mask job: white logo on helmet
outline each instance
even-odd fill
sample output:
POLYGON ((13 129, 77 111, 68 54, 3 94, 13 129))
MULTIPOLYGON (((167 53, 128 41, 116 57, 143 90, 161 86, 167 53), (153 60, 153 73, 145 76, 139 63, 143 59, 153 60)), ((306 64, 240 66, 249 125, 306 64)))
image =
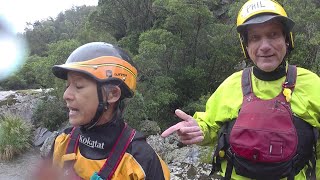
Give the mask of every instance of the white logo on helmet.
POLYGON ((276 8, 275 4, 271 1, 259 0, 255 0, 257 1, 253 1, 246 3, 243 7, 243 8, 241 12, 241 16, 244 18, 245 18, 256 12, 261 11, 275 11, 276 9, 276 8))

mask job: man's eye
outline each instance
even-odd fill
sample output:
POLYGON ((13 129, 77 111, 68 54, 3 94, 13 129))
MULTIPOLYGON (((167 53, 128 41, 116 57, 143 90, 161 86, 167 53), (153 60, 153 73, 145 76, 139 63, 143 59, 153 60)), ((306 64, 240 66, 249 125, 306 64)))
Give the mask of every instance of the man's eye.
POLYGON ((280 35, 280 33, 278 32, 272 32, 270 35, 271 38, 278 38, 280 35))
POLYGON ((249 41, 255 41, 259 40, 259 37, 255 35, 253 35, 249 37, 249 41))

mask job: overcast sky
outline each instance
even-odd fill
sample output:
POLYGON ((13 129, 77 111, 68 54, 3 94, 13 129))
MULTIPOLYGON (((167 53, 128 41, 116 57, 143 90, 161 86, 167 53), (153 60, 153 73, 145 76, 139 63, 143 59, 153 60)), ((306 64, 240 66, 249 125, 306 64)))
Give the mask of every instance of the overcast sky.
POLYGON ((0 0, 0 15, 5 16, 7 20, 11 22, 11 24, 15 27, 15 31, 22 32, 26 26, 26 22, 30 22, 32 23, 38 20, 47 19, 45 18, 51 17, 55 18, 59 13, 66 10, 71 8, 72 6, 91 5, 97 5, 99 0, 0 0))

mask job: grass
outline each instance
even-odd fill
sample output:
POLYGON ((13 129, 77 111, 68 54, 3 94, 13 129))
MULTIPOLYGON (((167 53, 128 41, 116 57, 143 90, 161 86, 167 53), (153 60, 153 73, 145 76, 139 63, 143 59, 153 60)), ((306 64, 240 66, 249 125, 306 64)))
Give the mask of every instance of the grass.
POLYGON ((0 116, 0 160, 4 161, 8 161, 13 159, 16 156, 21 154, 29 148, 31 147, 32 131, 32 126, 27 123, 20 117, 14 115, 8 114, 4 114, 6 115, 0 116))

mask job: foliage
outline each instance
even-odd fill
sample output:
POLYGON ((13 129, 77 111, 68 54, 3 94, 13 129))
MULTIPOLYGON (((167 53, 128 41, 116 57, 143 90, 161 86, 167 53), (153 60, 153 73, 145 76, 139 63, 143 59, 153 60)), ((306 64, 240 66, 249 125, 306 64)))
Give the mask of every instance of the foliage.
POLYGON ((303 1, 295 0, 290 1, 286 0, 283 0, 283 3, 287 9, 289 16, 291 15, 292 19, 294 20, 296 24, 294 28, 295 40, 295 49, 290 58, 290 61, 294 64, 311 70, 319 75, 320 73, 319 65, 320 63, 320 30, 319 32, 320 26, 319 20, 320 18, 320 8, 319 4, 315 4, 314 0, 307 0, 303 1))
POLYGON ((58 129, 63 122, 67 121, 67 109, 65 105, 61 99, 55 98, 54 96, 51 96, 47 97, 39 103, 33 113, 33 115, 32 119, 36 127, 37 126, 45 127, 51 131, 54 131, 58 129))
POLYGON ((106 32, 102 32, 99 30, 94 30, 91 28, 89 23, 86 23, 84 28, 82 28, 79 32, 79 34, 77 40, 82 44, 84 44, 90 42, 107 42, 115 44, 118 42, 116 40, 110 33, 106 32))
POLYGON ((32 133, 32 126, 24 121, 22 118, 11 114, 6 114, 3 116, 1 116, 0 121, 0 160, 5 160, 7 161, 12 159, 17 155, 21 154, 22 153, 27 149, 31 147, 32 133))
POLYGON ((137 1, 127 0, 118 1, 110 0, 100 0, 97 10, 90 16, 89 21, 91 26, 95 29, 100 29, 110 33, 112 35, 118 40, 129 35, 131 33, 136 33, 142 32, 152 27, 153 18, 152 5, 152 0, 137 1))
POLYGON ((209 94, 201 96, 198 100, 197 100, 190 103, 186 106, 184 107, 184 111, 188 112, 189 114, 193 114, 197 111, 200 112, 204 112, 205 110, 207 100, 208 100, 212 93, 207 93, 209 94))
POLYGON ((95 10, 95 7, 89 6, 81 6, 79 7, 74 7, 68 10, 63 13, 62 12, 55 18, 49 17, 47 20, 37 21, 33 24, 29 23, 29 27, 25 29, 24 35, 26 38, 29 45, 30 55, 48 56, 48 50, 50 49, 49 44, 54 43, 61 40, 66 40, 75 39, 78 35, 80 31, 85 25, 87 19, 93 10, 95 10))
POLYGON ((146 119, 147 119, 147 115, 146 114, 144 98, 143 98, 142 94, 137 91, 136 90, 134 97, 131 99, 126 99, 124 103, 126 104, 126 106, 124 112, 124 118, 127 123, 132 127, 138 129, 140 129, 140 122, 141 122, 146 119))
POLYGON ((6 79, 2 81, 1 82, 1 88, 3 88, 5 90, 9 90, 24 89, 30 87, 27 83, 25 79, 19 74, 15 74, 6 79))
POLYGON ((177 97, 178 97, 174 90, 175 83, 174 79, 164 76, 157 76, 153 78, 155 79, 150 79, 149 81, 143 82, 140 83, 139 88, 140 92, 143 94, 146 113, 148 119, 154 121, 158 122, 160 127, 163 128, 169 123, 173 121, 173 116, 169 112, 173 110, 171 110, 171 106, 172 102, 176 101, 177 97))

